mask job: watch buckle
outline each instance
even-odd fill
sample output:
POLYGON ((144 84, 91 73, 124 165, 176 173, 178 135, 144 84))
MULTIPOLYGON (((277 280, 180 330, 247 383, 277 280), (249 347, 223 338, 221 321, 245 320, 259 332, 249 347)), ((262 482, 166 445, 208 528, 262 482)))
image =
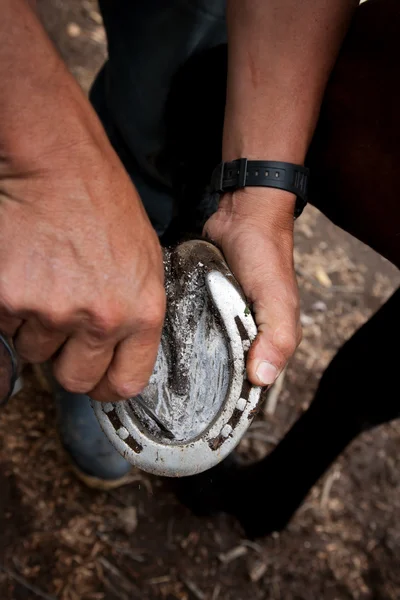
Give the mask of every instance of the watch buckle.
POLYGON ((224 172, 225 163, 223 162, 222 162, 217 165, 212 174, 211 181, 211 187, 212 191, 218 193, 222 193, 224 190, 223 184, 224 172))
POLYGON ((239 162, 238 167, 239 167, 238 172, 237 188, 243 188, 246 186, 247 170, 247 162, 248 162, 247 158, 240 158, 238 162, 239 162))

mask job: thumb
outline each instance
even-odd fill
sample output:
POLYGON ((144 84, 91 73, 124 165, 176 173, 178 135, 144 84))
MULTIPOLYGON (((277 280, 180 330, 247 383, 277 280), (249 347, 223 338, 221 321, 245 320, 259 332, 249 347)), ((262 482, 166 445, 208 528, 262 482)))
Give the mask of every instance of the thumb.
POLYGON ((258 334, 250 349, 247 360, 247 374, 250 381, 255 385, 264 386, 273 384, 294 352, 301 339, 301 328, 299 318, 298 295, 297 286, 293 270, 291 272, 279 273, 266 273, 261 284, 252 289, 253 309, 258 330, 258 334))

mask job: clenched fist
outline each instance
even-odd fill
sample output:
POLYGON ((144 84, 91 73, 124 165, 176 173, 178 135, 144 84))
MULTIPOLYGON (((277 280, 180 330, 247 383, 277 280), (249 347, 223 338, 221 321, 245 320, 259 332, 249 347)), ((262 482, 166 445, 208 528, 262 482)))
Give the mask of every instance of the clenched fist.
POLYGON ((24 361, 38 363, 53 358, 55 377, 67 390, 89 394, 96 399, 110 401, 135 395, 146 385, 155 361, 164 317, 165 306, 161 249, 138 195, 110 143, 97 116, 52 45, 33 9, 35 3, 24 0, 0 0, 2 15, 0 26, 0 75, 2 83, 0 94, 0 330, 13 337, 17 352, 24 361))
POLYGON ((127 398, 137 393, 146 385, 155 361, 164 315, 163 265, 160 246, 136 191, 93 115, 92 129, 86 131, 84 125, 74 146, 56 147, 49 155, 39 146, 34 158, 24 145, 0 159, 0 330, 14 338, 16 350, 23 360, 32 363, 39 363, 54 357, 55 378, 69 391, 87 393, 97 399, 107 401, 119 398, 127 398))
POLYGON ((299 302, 298 291, 293 264, 293 215, 295 198, 287 192, 266 188, 247 188, 223 196, 218 210, 205 225, 205 234, 220 246, 231 269, 241 285, 253 308, 258 329, 258 335, 249 352, 247 363, 248 377, 254 385, 271 385, 276 379, 295 350, 301 339, 301 328, 299 318, 299 302))

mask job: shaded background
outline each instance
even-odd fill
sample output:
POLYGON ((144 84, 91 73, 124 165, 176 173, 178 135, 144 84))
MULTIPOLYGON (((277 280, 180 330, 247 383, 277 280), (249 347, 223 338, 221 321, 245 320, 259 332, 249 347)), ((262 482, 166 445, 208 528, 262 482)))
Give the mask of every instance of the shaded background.
MULTIPOLYGON (((223 515, 212 519, 197 519, 176 501, 164 481, 134 470, 130 484, 116 491, 102 493, 89 490, 74 479, 58 440, 51 398, 28 373, 25 390, 0 414, 0 600, 20 600, 40 598, 67 600, 175 600, 295 600, 398 599, 400 595, 400 469, 400 425, 397 421, 360 436, 314 489, 286 530, 254 544, 244 540, 241 530, 231 518, 223 515)), ((310 206, 296 225, 295 259, 302 299, 303 341, 289 367, 276 407, 270 415, 264 410, 242 442, 240 451, 250 459, 268 453, 309 403, 320 376, 336 349, 371 315, 400 283, 399 273, 389 263, 331 224, 310 206)), ((70 68, 86 92, 105 57, 107 44, 95 1, 38 0, 43 21, 70 68)))

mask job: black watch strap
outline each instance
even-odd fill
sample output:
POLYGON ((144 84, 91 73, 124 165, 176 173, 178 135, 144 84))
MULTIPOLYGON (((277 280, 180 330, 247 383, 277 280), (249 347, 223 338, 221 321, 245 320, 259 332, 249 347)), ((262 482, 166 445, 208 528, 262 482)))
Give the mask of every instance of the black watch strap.
POLYGON ((294 217, 297 218, 302 212, 307 202, 307 193, 309 174, 309 169, 299 165, 284 162, 249 160, 245 158, 241 158, 230 162, 222 162, 214 170, 211 181, 211 192, 222 193, 236 190, 244 187, 257 186, 276 188, 291 192, 297 196, 294 217))

